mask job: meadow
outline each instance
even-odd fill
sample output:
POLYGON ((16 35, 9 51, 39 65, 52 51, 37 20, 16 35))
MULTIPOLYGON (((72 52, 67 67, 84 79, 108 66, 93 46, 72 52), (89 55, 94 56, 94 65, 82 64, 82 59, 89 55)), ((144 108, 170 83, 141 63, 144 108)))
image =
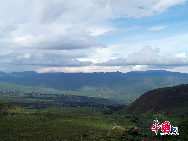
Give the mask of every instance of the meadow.
POLYGON ((14 113, 4 116, 0 116, 0 140, 4 141, 8 141, 12 140, 19 141, 21 140, 26 141, 40 140, 41 141, 88 141, 92 140, 101 141, 141 140, 149 140, 153 139, 160 140, 187 140, 187 128, 188 124, 187 120, 183 117, 160 114, 131 115, 119 113, 106 114, 104 109, 94 108, 70 108, 51 108, 38 110, 34 109, 27 109, 27 113, 14 113), (179 125, 179 136, 156 136, 150 129, 153 121, 157 116, 160 121, 169 120, 175 125, 179 125))

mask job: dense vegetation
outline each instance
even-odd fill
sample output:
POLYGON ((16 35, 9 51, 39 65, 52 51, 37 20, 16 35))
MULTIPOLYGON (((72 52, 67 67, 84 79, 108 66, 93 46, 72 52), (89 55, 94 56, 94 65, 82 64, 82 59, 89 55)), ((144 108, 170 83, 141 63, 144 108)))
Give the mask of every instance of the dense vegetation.
POLYGON ((148 141, 151 140, 170 140, 183 140, 183 141, 188 139, 187 132, 188 119, 176 116, 159 114, 147 114, 138 116, 132 115, 114 113, 112 114, 105 114, 102 109, 84 108, 61 108, 59 109, 34 110, 29 110, 28 109, 29 113, 22 113, 4 116, 0 116, 0 140, 7 141, 13 141, 11 140, 20 141, 34 141, 32 140, 39 141, 43 140, 46 141, 52 141, 56 140, 63 141, 128 141, 133 140, 137 141, 144 140, 148 141), (170 120, 174 125, 178 125, 180 136, 156 136, 150 129, 153 121, 157 116, 160 121, 170 120))
POLYGON ((161 111, 168 113, 176 113, 180 114, 183 113, 188 115, 188 85, 180 85, 173 87, 161 88, 157 89, 147 92, 141 96, 134 102, 128 106, 126 110, 131 113, 137 114, 141 113, 152 112, 152 113, 157 112, 163 112, 161 111))
POLYGON ((0 116, 13 115, 14 114, 23 113, 27 113, 27 111, 22 108, 18 106, 7 103, 0 103, 0 116))
POLYGON ((34 93, 30 93, 6 91, 0 91, 0 100, 3 101, 18 105, 23 107, 28 108, 40 109, 44 108, 61 107, 89 107, 108 108, 115 109, 120 108, 123 106, 119 104, 115 101, 110 100, 102 98, 89 97, 81 96, 68 95, 58 94, 48 94, 34 93))
POLYGON ((5 90, 15 89, 20 90, 24 89, 26 93, 27 92, 31 92, 42 91, 41 93, 51 93, 55 94, 56 93, 76 95, 83 96, 100 97, 117 100, 121 101, 126 102, 134 100, 139 97, 143 93, 153 89, 165 87, 173 86, 181 84, 188 84, 188 74, 177 73, 164 71, 147 71, 145 72, 134 72, 124 73, 118 72, 96 73, 42 73, 30 72, 10 73, 6 73, 0 72, 0 82, 7 82, 5 83, 0 83, 2 90, 7 89, 5 90), (11 83, 13 87, 8 87, 4 85, 11 83))
MULTIPOLYGON (((162 107, 157 107, 155 111, 147 113, 148 109, 145 110, 139 109, 140 112, 133 114, 124 110, 121 105, 114 104, 114 101, 98 98, 90 98, 86 97, 57 94, 23 93, 25 92, 0 91, 0 97, 1 101, 5 101, 19 105, 25 108, 22 108, 13 104, 3 103, 0 104, 0 140, 5 141, 34 141, 52 141, 56 140, 61 141, 116 141, 143 140, 147 141, 152 140, 172 140, 176 141, 177 140, 184 141, 188 140, 188 112, 184 109, 187 105, 187 93, 188 85, 181 85, 176 87, 153 90, 143 95, 135 102, 128 107, 135 113, 135 107, 146 105, 148 101, 153 100, 154 104, 162 105, 162 107), (180 136, 171 135, 173 136, 156 136, 154 132, 152 132, 150 128, 155 118, 158 118, 159 122, 170 121, 174 126, 178 126, 180 136), (157 108, 163 108, 164 104, 161 99, 168 98, 170 104, 176 104, 171 108, 178 107, 178 110, 164 112, 157 108), (140 106, 139 99, 141 99, 144 104, 140 106), (180 113, 180 110, 185 111, 180 113)), ((149 105, 149 110, 152 105, 149 105)))

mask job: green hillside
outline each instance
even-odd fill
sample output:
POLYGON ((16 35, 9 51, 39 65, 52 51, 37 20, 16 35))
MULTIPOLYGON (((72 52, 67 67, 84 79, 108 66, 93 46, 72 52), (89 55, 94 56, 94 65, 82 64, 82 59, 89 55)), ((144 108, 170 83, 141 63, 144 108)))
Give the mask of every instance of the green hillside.
POLYGON ((50 88, 46 88, 34 86, 26 86, 18 84, 12 83, 0 82, 0 90, 7 91, 17 92, 32 93, 32 92, 37 93, 53 94, 63 94, 63 92, 59 90, 57 90, 50 88))
POLYGON ((166 113, 174 113, 179 114, 183 113, 188 115, 188 85, 177 85, 179 86, 163 88, 157 89, 147 92, 141 96, 134 102, 127 107, 126 110, 127 112, 135 114, 146 113, 151 113, 158 112, 162 111, 166 113))

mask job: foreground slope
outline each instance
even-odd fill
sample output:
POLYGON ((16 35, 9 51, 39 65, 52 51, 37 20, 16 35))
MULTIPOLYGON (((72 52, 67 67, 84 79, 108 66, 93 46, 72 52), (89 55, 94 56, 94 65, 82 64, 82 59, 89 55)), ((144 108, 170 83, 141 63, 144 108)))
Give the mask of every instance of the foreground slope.
POLYGON ((147 92, 141 96, 134 102, 127 107, 126 110, 127 112, 136 114, 148 112, 155 112, 164 111, 168 113, 181 113, 179 112, 186 113, 188 110, 188 85, 180 85, 173 87, 161 88, 157 89, 147 92))

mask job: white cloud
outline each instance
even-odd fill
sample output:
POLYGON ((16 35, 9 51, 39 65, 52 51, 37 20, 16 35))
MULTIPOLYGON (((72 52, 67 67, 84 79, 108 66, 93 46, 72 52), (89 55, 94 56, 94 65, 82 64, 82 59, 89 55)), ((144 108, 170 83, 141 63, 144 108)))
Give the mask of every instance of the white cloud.
POLYGON ((154 26, 149 28, 150 31, 157 31, 165 29, 169 26, 166 25, 161 25, 163 26, 154 26))
POLYGON ((188 33, 184 32, 186 33, 181 34, 169 35, 164 37, 162 36, 163 37, 158 37, 154 39, 146 41, 146 40, 142 42, 139 42, 140 45, 148 44, 152 46, 159 47, 160 47, 161 53, 166 54, 170 51, 173 52, 183 52, 188 53, 188 45, 187 47, 188 41, 188 33))
POLYGON ((11 42, 10 45, 13 46, 25 48, 36 49, 36 48, 41 49, 49 49, 62 50, 66 50, 79 49, 96 47, 97 48, 106 47, 106 45, 90 36, 85 35, 81 35, 73 34, 75 35, 70 35, 66 34, 68 35, 47 35, 33 36, 29 35, 17 37, 13 37, 11 42))
POLYGON ((141 71, 149 69, 148 68, 148 66, 146 65, 136 65, 132 67, 132 70, 141 71))
POLYGON ((140 51, 129 54, 127 58, 119 58, 113 59, 103 63, 99 63, 96 65, 105 66, 119 66, 136 65, 156 65, 169 66, 184 65, 188 65, 188 57, 184 52, 182 53, 171 53, 163 55, 164 56, 159 55, 159 49, 154 49, 149 46, 144 46, 140 51))
MULTIPOLYGON (((39 1, 35 0, 28 1, 24 0, 16 0, 16 2, 9 0, 2 2, 0 13, 5 13, 1 16, 14 21, 10 26, 8 30, 5 26, 3 30, 11 34, 6 38, 0 38, 6 40, 6 43, 11 42, 12 46, 17 46, 24 45, 30 47, 34 44, 40 48, 40 46, 47 46, 49 43, 49 37, 52 43, 58 42, 58 46, 54 45, 54 49, 60 48, 64 49, 67 48, 71 48, 71 44, 77 42, 82 42, 80 46, 95 46, 96 42, 94 38, 91 41, 91 37, 88 35, 94 35, 94 36, 106 33, 112 33, 122 31, 122 29, 114 29, 113 27, 109 27, 109 20, 121 17, 136 17, 149 16, 161 11, 161 9, 165 10, 172 6, 185 2, 185 0, 159 0, 161 1, 153 0, 149 1, 145 0, 141 3, 137 0, 130 1, 128 0, 81 0, 77 1, 73 0, 65 1, 67 0, 43 0, 39 1), (74 34, 78 35, 72 39, 74 34), (14 29, 10 31, 11 28, 14 29), (64 47, 67 45, 69 47, 64 47), (46 40, 42 39, 45 38, 46 40)), ((155 27, 154 29, 158 30, 164 28, 164 27, 155 27)), ((104 45, 102 44, 98 44, 97 42, 97 47, 104 45)), ((0 19, 0 21, 4 21, 5 18, 0 19)))
POLYGON ((170 7, 178 4, 182 4, 186 2, 186 0, 159 0, 158 3, 157 3, 153 6, 153 10, 157 12, 162 12, 169 8, 170 7))
POLYGON ((168 68, 165 70, 175 72, 188 73, 188 66, 178 66, 176 67, 168 68))
POLYGON ((182 53, 180 53, 176 54, 176 57, 186 59, 187 57, 186 53, 184 52, 182 53))
POLYGON ((91 65, 93 66, 89 66, 73 67, 46 67, 38 69, 37 70, 38 73, 53 72, 69 72, 67 73, 82 72, 88 73, 97 72, 115 72, 119 71, 122 72, 139 71, 144 71, 148 69, 148 67, 146 66, 141 66, 143 65, 137 66, 139 65, 133 66, 97 66, 91 65))
POLYGON ((120 67, 114 67, 116 66, 109 67, 111 66, 106 67, 92 66, 85 66, 83 67, 51 67, 41 68, 37 70, 37 72, 42 73, 53 71, 54 72, 72 72, 70 73, 77 72, 109 72, 116 71, 120 70, 120 67))
POLYGON ((54 51, 46 51, 31 50, 33 51, 27 50, 20 50, 14 51, 14 52, 10 50, 11 51, 2 51, 2 53, 0 55, 0 60, 1 64, 6 65, 10 64, 14 65, 23 66, 31 65, 40 67, 47 66, 87 66, 92 64, 93 63, 89 61, 85 61, 83 62, 78 60, 78 58, 83 57, 83 58, 86 57, 85 54, 80 54, 76 53, 76 54, 68 52, 54 51))
POLYGON ((0 9, 0 65, 4 65, 4 69, 8 68, 8 64, 25 65, 33 65, 33 69, 37 65, 48 65, 55 66, 59 65, 66 66, 76 66, 89 65, 92 63, 86 59, 78 60, 81 58, 87 58, 85 54, 94 54, 88 59, 97 62, 106 61, 113 57, 113 53, 110 48, 106 48, 107 46, 95 36, 107 34, 115 34, 128 31, 137 28, 137 26, 121 28, 119 29, 111 24, 111 20, 119 18, 127 18, 125 17, 136 18, 146 16, 151 16, 157 13, 160 13, 166 10, 170 7, 178 4, 182 4, 186 0, 144 0, 141 2, 137 0, 83 0, 20 0, 7 0, 1 2, 0 9), (68 55, 60 53, 62 50, 66 50, 68 54, 74 53, 74 55, 68 55), (84 56, 79 56, 80 52, 83 52, 84 56))

